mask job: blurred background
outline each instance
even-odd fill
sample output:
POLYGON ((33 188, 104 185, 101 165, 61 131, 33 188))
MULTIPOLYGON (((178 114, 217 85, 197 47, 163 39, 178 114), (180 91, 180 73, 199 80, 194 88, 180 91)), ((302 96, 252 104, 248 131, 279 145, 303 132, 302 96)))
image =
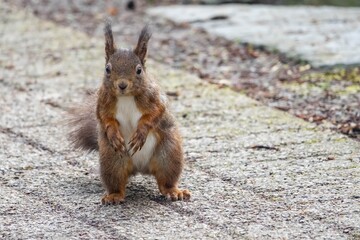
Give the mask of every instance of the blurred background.
POLYGON ((356 50, 360 43, 360 15, 359 11, 360 1, 354 0, 180 0, 155 0, 141 1, 125 0, 109 1, 81 0, 77 1, 35 0, 6 0, 9 4, 26 9, 39 17, 86 33, 91 37, 102 37, 103 19, 110 16, 113 21, 114 34, 124 47, 131 47, 136 40, 139 30, 149 22, 154 32, 149 53, 150 58, 174 68, 193 73, 205 81, 224 87, 229 87, 267 105, 290 113, 305 120, 319 124, 329 124, 336 130, 356 139, 360 139, 360 98, 359 55, 356 50))
MULTIPOLYGON (((181 2, 186 3, 200 3, 209 4, 230 3, 239 3, 260 4, 266 4, 287 5, 324 5, 345 6, 360 6, 360 5, 359 1, 355 0, 343 0, 345 1, 339 0, 203 0, 199 1, 193 0, 194 1, 188 0, 184 0, 181 2)), ((173 1, 173 3, 180 2, 178 1, 173 1)), ((152 2, 156 2, 155 0, 152 2)))
POLYGON ((235 1, 228 0, 230 1, 224 0, 204 0, 200 2, 207 3, 254 3, 267 4, 288 5, 303 5, 301 4, 308 5, 324 5, 345 6, 360 6, 360 5, 359 1, 355 0, 343 0, 345 1, 339 0, 233 0, 235 1))

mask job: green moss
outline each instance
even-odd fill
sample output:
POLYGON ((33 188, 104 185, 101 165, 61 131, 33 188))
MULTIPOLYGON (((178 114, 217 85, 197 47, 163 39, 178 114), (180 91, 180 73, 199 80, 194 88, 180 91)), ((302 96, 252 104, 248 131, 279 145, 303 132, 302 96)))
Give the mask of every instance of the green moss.
POLYGON ((347 169, 352 169, 359 168, 360 166, 359 165, 354 163, 355 164, 353 164, 346 168, 347 169))
POLYGON ((284 83, 284 87, 289 90, 303 96, 306 96, 310 94, 310 92, 315 91, 319 91, 328 85, 324 85, 323 87, 320 87, 313 83, 306 82, 302 83, 296 82, 292 82, 290 83, 284 83))
POLYGON ((277 196, 274 196, 269 199, 269 200, 273 202, 277 202, 282 201, 282 198, 277 196))
POLYGON ((360 3, 357 1, 359 0, 281 0, 277 3, 284 4, 295 5, 299 4, 314 5, 318 6, 321 5, 325 5, 344 6, 349 7, 360 6, 360 3))
POLYGON ((351 169, 355 169, 360 167, 360 165, 355 163, 353 163, 347 166, 338 166, 331 169, 338 170, 342 170, 351 169))
POLYGON ((337 138, 332 140, 335 142, 345 142, 349 140, 346 138, 337 138))
POLYGON ((346 95, 360 93, 360 85, 351 85, 340 91, 338 93, 342 95, 346 95))
POLYGON ((360 68, 358 67, 354 67, 352 68, 347 69, 341 68, 336 68, 330 71, 320 72, 310 72, 306 74, 304 74, 301 78, 301 80, 306 81, 349 81, 355 83, 360 83, 360 68))
POLYGON ((318 87, 323 90, 329 90, 331 86, 330 82, 321 82, 317 84, 318 87))
POLYGON ((313 144, 318 143, 321 141, 318 139, 311 139, 307 140, 303 143, 308 144, 313 144))
POLYGON ((295 82, 285 83, 284 87, 298 94, 302 95, 306 97, 312 92, 320 91, 318 92, 328 91, 334 94, 339 95, 345 95, 356 94, 360 92, 360 67, 355 67, 350 69, 340 69, 338 68, 331 71, 325 72, 309 72, 304 74, 301 78, 301 82, 295 82))
POLYGON ((360 232, 354 232, 356 233, 352 233, 351 237, 348 239, 353 240, 360 240, 360 232))

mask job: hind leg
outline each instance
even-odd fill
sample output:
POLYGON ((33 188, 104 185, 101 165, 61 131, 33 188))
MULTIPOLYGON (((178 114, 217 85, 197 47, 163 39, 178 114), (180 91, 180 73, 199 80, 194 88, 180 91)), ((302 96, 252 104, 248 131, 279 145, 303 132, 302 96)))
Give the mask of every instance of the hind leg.
POLYGON ((100 168, 101 178, 104 185, 108 193, 101 200, 102 204, 118 204, 124 202, 126 185, 131 174, 132 170, 132 163, 130 158, 126 156, 122 157, 114 151, 112 147, 108 146, 104 146, 100 145, 100 168))
POLYGON ((186 189, 182 189, 184 190, 178 188, 178 182, 184 165, 182 147, 180 141, 173 141, 169 140, 163 142, 157 150, 154 155, 150 163, 150 171, 155 177, 160 191, 162 195, 173 201, 182 200, 187 200, 191 198, 191 193, 186 189))

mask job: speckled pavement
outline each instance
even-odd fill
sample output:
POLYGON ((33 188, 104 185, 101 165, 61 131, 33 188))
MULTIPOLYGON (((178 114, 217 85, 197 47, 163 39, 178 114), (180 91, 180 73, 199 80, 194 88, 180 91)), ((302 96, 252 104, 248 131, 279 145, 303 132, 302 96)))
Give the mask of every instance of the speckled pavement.
POLYGON ((187 163, 180 186, 189 188, 194 195, 190 202, 169 202, 160 196, 153 178, 140 176, 134 177, 128 186, 126 202, 118 206, 102 206, 99 201, 104 192, 99 179, 97 155, 73 151, 69 146, 63 121, 68 107, 81 102, 89 89, 99 86, 103 70, 103 39, 90 37, 77 31, 38 19, 26 11, 14 8, 0 2, 0 142, 0 239, 172 239, 176 238, 207 239, 359 239, 360 232, 360 143, 332 131, 326 125, 318 126, 303 121, 283 112, 265 106, 241 94, 200 81, 197 77, 150 60, 148 68, 166 90, 179 93, 177 97, 170 97, 173 111, 179 121, 184 138, 187 163))

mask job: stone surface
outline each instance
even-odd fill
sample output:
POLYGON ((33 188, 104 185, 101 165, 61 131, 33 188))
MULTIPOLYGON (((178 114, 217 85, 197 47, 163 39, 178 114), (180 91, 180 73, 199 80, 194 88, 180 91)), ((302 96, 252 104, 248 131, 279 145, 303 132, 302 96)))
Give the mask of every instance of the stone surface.
POLYGON ((299 6, 239 5, 238 5, 202 6, 163 6, 150 9, 147 12, 152 15, 162 16, 178 23, 189 23, 194 26, 202 28, 209 32, 233 40, 258 45, 264 46, 271 50, 276 49, 287 54, 289 56, 306 60, 316 67, 338 65, 356 65, 360 64, 360 56, 355 50, 360 44, 360 8, 321 7, 299 6))
POLYGON ((98 86, 103 72, 103 39, 90 37, 74 30, 40 20, 25 11, 13 8, 2 2, 0 6, 0 31, 3 36, 0 40, 0 64, 5 67, 0 70, 0 196, 0 238, 9 239, 51 238, 130 239, 140 238, 159 239, 185 238, 194 239, 206 238, 239 239, 343 239, 360 236, 360 203, 360 144, 323 126, 317 127, 283 112, 272 109, 231 90, 204 83, 196 77, 150 60, 148 70, 158 79, 165 90, 179 92, 179 97, 171 97, 173 111, 180 123, 183 135, 187 164, 180 186, 189 188, 194 193, 190 202, 169 202, 160 196, 153 177, 134 176, 127 189, 126 203, 119 206, 100 206, 100 199, 104 191, 99 179, 97 153, 87 154, 71 150, 65 137, 66 129, 61 123, 66 115, 66 107, 82 102, 86 89, 98 86))

